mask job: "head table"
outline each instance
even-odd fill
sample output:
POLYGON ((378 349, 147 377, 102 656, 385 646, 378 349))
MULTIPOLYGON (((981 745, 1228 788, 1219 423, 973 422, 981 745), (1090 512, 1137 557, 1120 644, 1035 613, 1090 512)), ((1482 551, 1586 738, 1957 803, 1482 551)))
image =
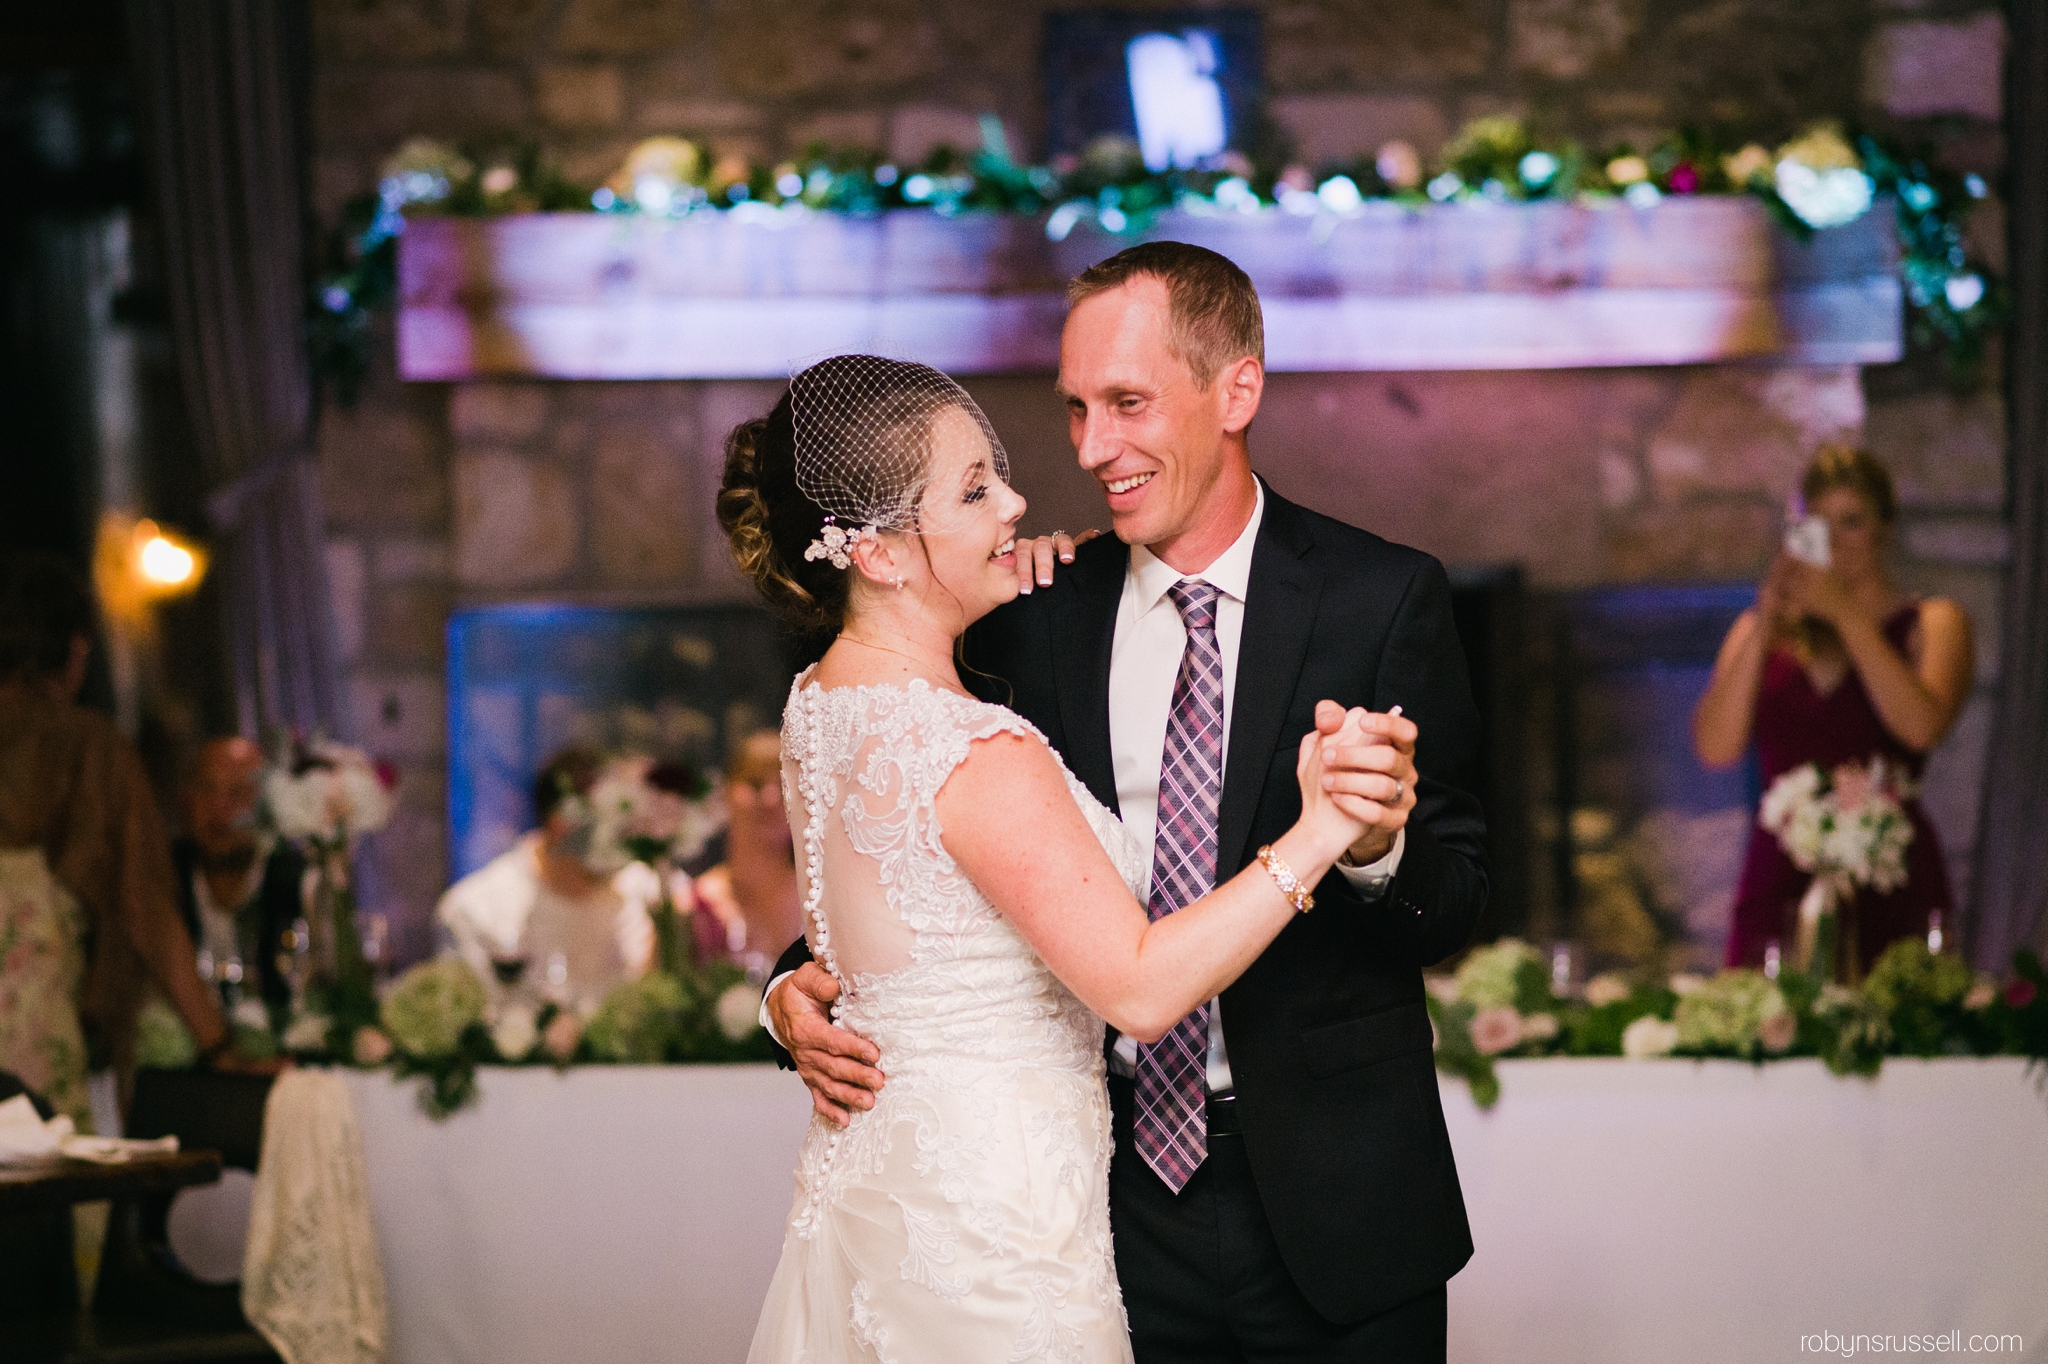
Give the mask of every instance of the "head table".
MULTIPOLYGON (((1456 1081, 1443 1094, 1478 1253, 1450 1287, 1450 1359, 1478 1364, 1795 1360, 1821 1352, 1825 1334, 1959 1335, 2016 1334, 2037 1348, 2048 1339, 2048 1101, 2020 1060, 1890 1061, 1875 1081, 1837 1079, 1816 1064, 1546 1059, 1503 1063, 1500 1104, 1482 1113, 1456 1081)), ((345 1073, 362 1134, 370 1204, 388 1292, 390 1364, 555 1364, 592 1359, 738 1364, 778 1254, 809 1104, 798 1080, 767 1067, 586 1067, 568 1071, 484 1069, 477 1105, 437 1124, 417 1111, 413 1087, 373 1072, 345 1073)))

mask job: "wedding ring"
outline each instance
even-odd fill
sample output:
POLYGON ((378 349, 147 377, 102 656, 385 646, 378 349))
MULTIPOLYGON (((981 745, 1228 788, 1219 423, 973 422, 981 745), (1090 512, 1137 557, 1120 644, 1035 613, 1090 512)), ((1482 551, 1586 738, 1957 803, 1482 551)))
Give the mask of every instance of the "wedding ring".
POLYGON ((1395 786, 1394 803, 1398 805, 1403 798, 1405 790, 1404 784, 1400 779, 1396 779, 1395 786))

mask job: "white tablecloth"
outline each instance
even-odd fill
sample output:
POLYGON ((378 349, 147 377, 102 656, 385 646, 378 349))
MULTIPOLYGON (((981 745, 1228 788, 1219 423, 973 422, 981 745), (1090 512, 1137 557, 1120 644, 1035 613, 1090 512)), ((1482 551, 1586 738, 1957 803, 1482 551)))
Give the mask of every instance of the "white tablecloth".
POLYGON ((1477 1249, 1450 1286, 1450 1359, 1468 1364, 1636 1364, 1747 1364, 1817 1358, 1801 1335, 2021 1332, 2030 1352, 2048 1345, 2048 1104, 2016 1058, 1988 1060, 1888 1061, 1874 1082, 1834 1077, 1813 1060, 1769 1063, 1541 1059, 1501 1065, 1502 1098, 1491 1113, 1479 1113, 1460 1084, 1444 1085, 1447 1117, 1477 1249))
MULTIPOLYGON (((1468 1364, 1792 1361, 1809 1333, 2019 1332, 2037 1351, 2048 1338, 2048 1104, 2016 1061, 1889 1062, 1876 1082, 1837 1080, 1814 1063, 1743 1064, 1590 1060, 1506 1063, 1499 1107, 1481 1114, 1458 1082, 1444 1086, 1447 1112, 1478 1251, 1450 1290, 1450 1358, 1468 1364)), ((794 1155, 810 1110, 799 1083, 768 1068, 588 1068, 567 1072, 485 1070, 480 1105, 438 1125, 417 1113, 412 1085, 352 1073, 389 1296, 391 1364, 565 1364, 584 1361, 741 1361, 790 1208, 794 1155)))
POLYGON ((438 1124, 418 1112, 414 1084, 350 1071, 386 1282, 390 1364, 732 1364, 744 1359, 790 1211, 796 1155, 811 1109, 802 1084, 772 1067, 591 1067, 558 1074, 548 1069, 483 1069, 479 1103, 438 1124))

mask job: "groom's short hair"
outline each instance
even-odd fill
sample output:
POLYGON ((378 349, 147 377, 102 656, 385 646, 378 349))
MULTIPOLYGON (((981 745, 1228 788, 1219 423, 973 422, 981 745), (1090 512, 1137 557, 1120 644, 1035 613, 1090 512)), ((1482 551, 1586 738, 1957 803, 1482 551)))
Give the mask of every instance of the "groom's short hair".
POLYGON ((1205 248, 1172 240, 1137 244, 1092 266, 1073 279, 1067 290, 1070 309, 1088 298, 1123 285, 1141 275, 1158 279, 1167 289, 1170 308, 1170 345, 1200 386, 1207 388, 1224 365, 1248 355, 1264 362, 1263 317, 1256 290, 1247 274, 1227 257, 1205 248))

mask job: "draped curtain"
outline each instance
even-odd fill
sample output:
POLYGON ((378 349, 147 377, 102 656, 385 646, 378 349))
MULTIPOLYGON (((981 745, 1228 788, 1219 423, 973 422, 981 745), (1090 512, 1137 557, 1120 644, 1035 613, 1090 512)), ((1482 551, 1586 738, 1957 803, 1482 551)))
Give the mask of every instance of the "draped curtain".
POLYGON ((306 282, 303 177, 308 54, 303 0, 128 0, 137 100, 162 243, 168 309, 186 411, 207 469, 208 507, 231 652, 239 728, 253 737, 276 725, 340 736, 348 726, 336 675, 335 633, 326 580, 319 476, 311 441, 314 399, 304 337, 306 282))
POLYGON ((1968 934, 1969 953, 1983 969, 2004 969, 2014 948, 2040 940, 2048 894, 2048 7, 2035 0, 2014 0, 2008 7, 2007 151, 2011 281, 2015 308, 2008 341, 2009 471, 2012 547, 2002 618, 2002 680, 1986 770, 1976 877, 1976 903, 1968 934))

